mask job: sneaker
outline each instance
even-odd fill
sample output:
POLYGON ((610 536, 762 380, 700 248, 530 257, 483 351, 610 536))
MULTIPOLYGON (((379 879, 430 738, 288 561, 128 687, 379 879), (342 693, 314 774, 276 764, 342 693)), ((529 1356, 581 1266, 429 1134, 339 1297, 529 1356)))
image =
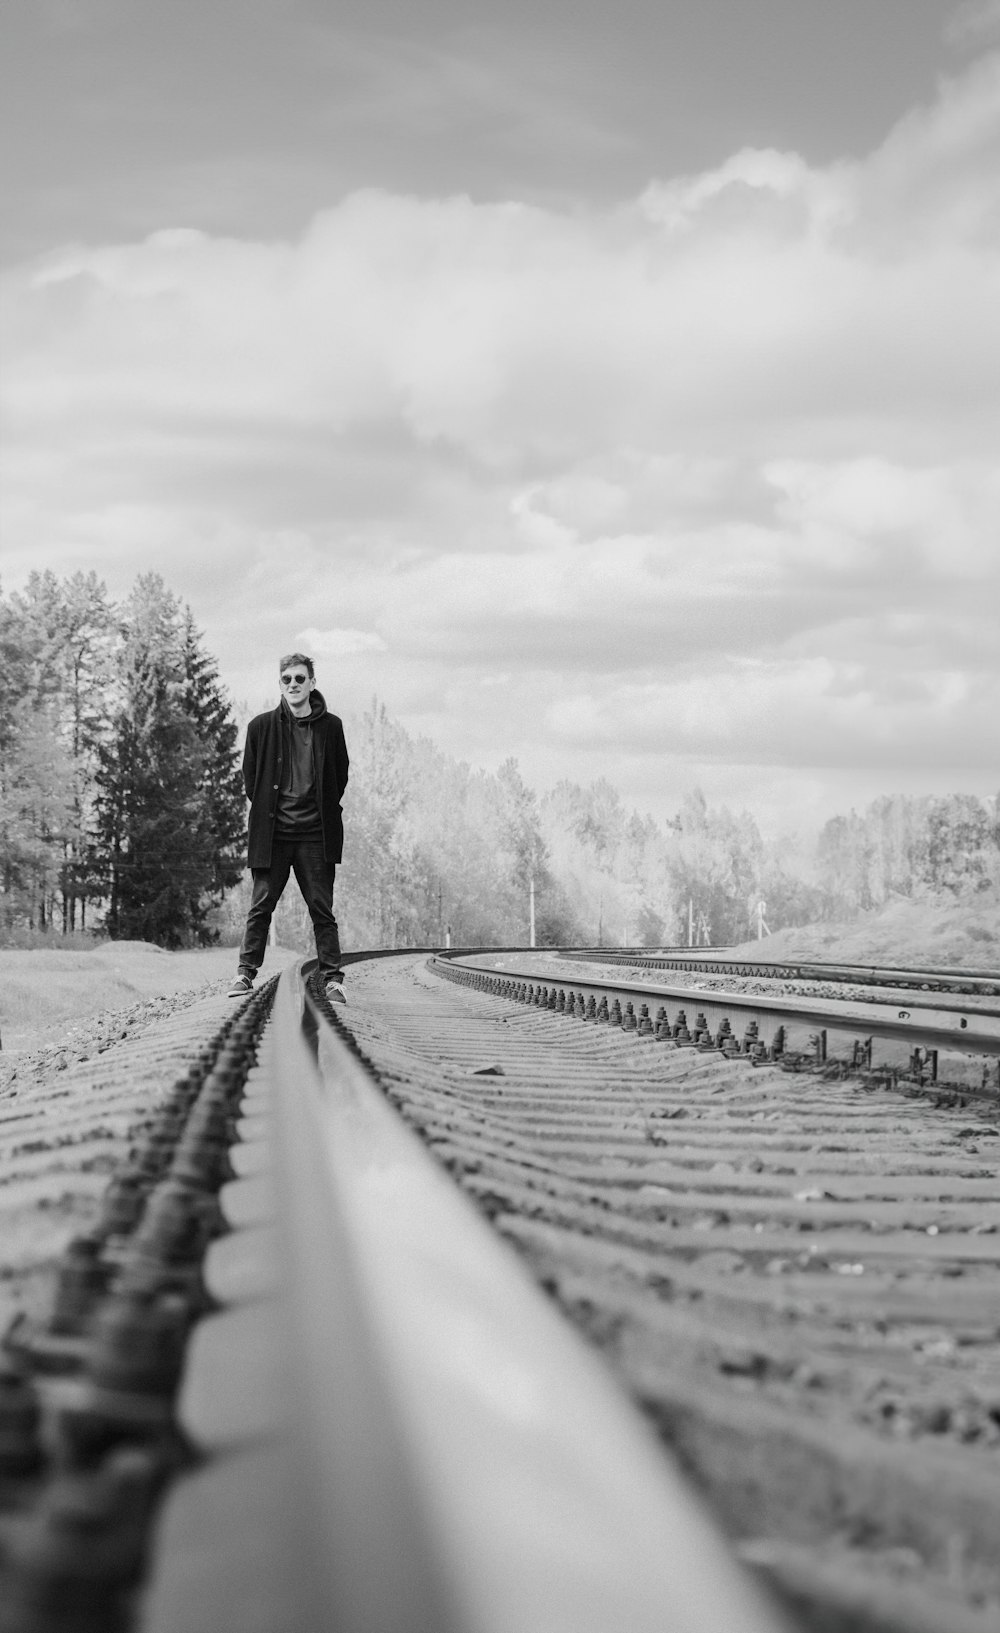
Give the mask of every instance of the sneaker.
POLYGON ((337 980, 329 980, 325 986, 325 994, 328 1001, 332 1003, 346 1004, 347 1000, 343 984, 337 980))
POLYGON ((234 997, 247 995, 253 990, 253 973, 240 971, 228 991, 227 996, 234 997))

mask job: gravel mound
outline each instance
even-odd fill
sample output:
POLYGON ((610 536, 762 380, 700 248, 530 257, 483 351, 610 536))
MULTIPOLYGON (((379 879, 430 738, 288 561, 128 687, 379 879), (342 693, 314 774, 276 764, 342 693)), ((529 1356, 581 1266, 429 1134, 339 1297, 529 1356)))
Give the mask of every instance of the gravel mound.
POLYGON ((85 1019, 56 1025, 48 1029, 52 1039, 25 1050, 0 1053, 0 1098, 11 1096, 32 1088, 52 1084, 60 1073, 91 1060, 119 1044, 137 1038, 152 1025, 204 998, 223 996, 229 981, 221 979, 208 985, 142 1000, 122 1009, 99 1012, 85 1019))

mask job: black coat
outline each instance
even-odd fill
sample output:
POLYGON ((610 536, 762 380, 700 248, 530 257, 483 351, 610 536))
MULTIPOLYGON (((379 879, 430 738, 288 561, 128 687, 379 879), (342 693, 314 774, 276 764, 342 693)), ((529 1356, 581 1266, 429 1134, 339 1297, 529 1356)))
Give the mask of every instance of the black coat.
MULTIPOLYGON (((255 717, 249 724, 243 761, 243 775, 247 798, 251 801, 248 825, 248 867, 269 868, 283 761, 291 751, 286 734, 292 729, 286 708, 280 702, 277 708, 255 717)), ((312 739, 316 794, 327 862, 333 864, 341 862, 344 838, 341 799, 348 780, 349 759, 341 718, 328 712, 322 694, 313 690, 312 739)))

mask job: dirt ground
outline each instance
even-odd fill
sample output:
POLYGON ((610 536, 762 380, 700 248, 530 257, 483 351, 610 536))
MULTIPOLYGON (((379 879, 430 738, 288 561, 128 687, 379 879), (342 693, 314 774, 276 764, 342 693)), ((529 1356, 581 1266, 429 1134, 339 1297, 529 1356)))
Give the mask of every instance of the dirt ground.
MULTIPOLYGON (((88 952, 0 951, 4 1016, 14 1008, 34 1024, 4 1030, 4 1047, 0 1055, 0 1335, 20 1312, 42 1317, 51 1301, 56 1262, 70 1238, 92 1228, 107 1181, 126 1154, 140 1126, 178 1075, 182 1074, 234 1006, 225 994, 235 966, 233 949, 169 953, 143 943, 118 943, 88 952), (45 1011, 50 997, 58 1020, 45 1011)), ((299 956, 282 948, 269 948, 262 974, 265 978, 299 956)))
MULTIPOLYGON (((200 989, 236 973, 237 949, 225 948, 169 952, 154 945, 135 941, 99 942, 91 950, 33 949, 0 949, 0 1039, 4 1053, 27 1050, 58 1041, 60 1032, 102 1011, 121 1011, 145 1000, 200 989)), ((282 966, 295 955, 284 949, 269 948, 266 968, 282 966)))

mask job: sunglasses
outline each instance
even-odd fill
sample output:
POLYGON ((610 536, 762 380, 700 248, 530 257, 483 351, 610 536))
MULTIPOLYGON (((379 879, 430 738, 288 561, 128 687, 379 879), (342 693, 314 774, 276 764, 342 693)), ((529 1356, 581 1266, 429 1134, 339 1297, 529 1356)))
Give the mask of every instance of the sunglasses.
POLYGON ((280 674, 280 680, 282 685, 287 686, 294 684, 305 684, 309 678, 306 673, 295 673, 293 674, 280 674))

